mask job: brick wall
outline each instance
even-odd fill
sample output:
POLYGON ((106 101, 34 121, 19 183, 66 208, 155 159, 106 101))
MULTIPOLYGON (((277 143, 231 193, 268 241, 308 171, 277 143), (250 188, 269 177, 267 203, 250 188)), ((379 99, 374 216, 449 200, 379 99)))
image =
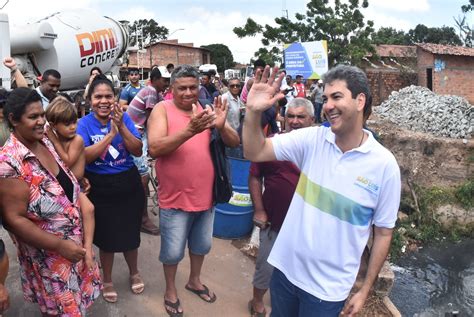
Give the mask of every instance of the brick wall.
POLYGON ((187 64, 197 66, 208 63, 210 59, 210 53, 207 51, 199 48, 182 45, 171 45, 164 43, 160 43, 147 48, 145 54, 140 54, 139 66, 137 62, 137 52, 130 53, 129 58, 129 65, 137 65, 140 67, 149 68, 153 65, 166 65, 172 62, 175 66, 183 64, 187 64))
POLYGON ((379 105, 388 98, 392 91, 397 91, 407 86, 412 85, 417 85, 417 78, 416 73, 410 73, 396 70, 365 69, 369 82, 373 98, 372 105, 377 106, 379 105))
POLYGON ((433 91, 438 94, 444 95, 445 94, 461 96, 467 99, 472 104, 474 104, 474 90, 472 80, 474 77, 474 57, 449 55, 438 55, 430 53, 419 48, 417 49, 418 61, 418 81, 420 86, 427 86, 427 78, 426 69, 431 68, 433 69, 432 73, 433 91), (435 59, 445 64, 437 72, 435 69, 435 59))
POLYGON ((419 85, 425 87, 427 87, 426 73, 426 69, 429 68, 433 68, 434 66, 434 55, 418 47, 416 49, 417 62, 418 84, 419 85))
POLYGON ((443 61, 446 65, 444 69, 438 72, 433 72, 433 91, 438 94, 445 94, 456 95, 464 97, 472 104, 474 104, 474 86, 473 82, 474 76, 474 57, 441 55, 435 55, 436 59, 443 61))

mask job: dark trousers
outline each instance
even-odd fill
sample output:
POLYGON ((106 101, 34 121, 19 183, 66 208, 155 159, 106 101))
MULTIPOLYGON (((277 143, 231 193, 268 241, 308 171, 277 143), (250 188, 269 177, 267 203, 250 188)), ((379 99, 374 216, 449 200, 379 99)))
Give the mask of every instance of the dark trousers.
POLYGON ((292 284, 281 271, 275 268, 273 272, 270 284, 271 300, 271 304, 272 308, 271 313, 271 317, 286 317, 290 316, 299 317, 308 317, 312 316, 319 317, 338 317, 344 306, 345 302, 346 301, 332 302, 322 300, 308 293, 292 284))
POLYGON ((323 103, 319 103, 315 102, 313 103, 314 107, 315 121, 317 123, 322 123, 323 121, 321 117, 323 103))

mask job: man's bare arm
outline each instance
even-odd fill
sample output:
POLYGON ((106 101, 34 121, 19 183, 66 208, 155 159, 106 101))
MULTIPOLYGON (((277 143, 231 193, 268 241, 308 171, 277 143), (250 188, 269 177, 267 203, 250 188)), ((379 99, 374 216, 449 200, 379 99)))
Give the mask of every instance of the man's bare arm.
POLYGON ((26 80, 21 72, 17 67, 15 60, 11 57, 6 57, 3 62, 3 63, 6 67, 10 69, 11 73, 12 81, 16 82, 16 87, 28 87, 28 84, 26 80))
POLYGON ((219 132, 225 145, 229 147, 235 147, 239 146, 240 142, 240 138, 236 130, 233 129, 228 122, 226 122, 223 128, 219 130, 219 132))
POLYGON ((257 177, 250 174, 248 181, 249 190, 254 208, 254 221, 256 220, 263 224, 267 224, 268 218, 263 202, 263 184, 262 177, 257 177))
POLYGON ((173 152, 186 141, 195 135, 209 128, 213 123, 215 119, 215 115, 209 115, 207 110, 197 113, 196 107, 194 104, 192 118, 187 127, 171 135, 168 135, 168 127, 166 109, 162 106, 155 106, 148 120, 148 125, 147 129, 148 133, 149 155, 153 158, 164 156, 173 152))
POLYGON ((370 254, 367 273, 365 279, 361 288, 351 299, 345 306, 342 315, 352 317, 357 315, 357 313, 361 311, 372 287, 376 280, 385 260, 386 260, 390 247, 392 237, 393 229, 383 228, 374 226, 374 236, 373 245, 370 254))
POLYGON ((254 162, 272 161, 276 159, 273 148, 272 141, 270 138, 266 138, 263 131, 261 127, 261 118, 262 114, 261 112, 249 111, 247 110, 244 121, 243 126, 242 137, 244 153, 244 157, 254 162))

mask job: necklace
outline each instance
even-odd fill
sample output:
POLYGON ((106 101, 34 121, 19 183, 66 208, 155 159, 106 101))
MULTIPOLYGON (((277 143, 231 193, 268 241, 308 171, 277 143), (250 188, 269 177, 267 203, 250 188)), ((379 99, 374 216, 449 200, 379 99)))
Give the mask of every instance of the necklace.
POLYGON ((362 138, 361 139, 358 147, 360 147, 362 145, 364 138, 365 134, 363 131, 362 138))

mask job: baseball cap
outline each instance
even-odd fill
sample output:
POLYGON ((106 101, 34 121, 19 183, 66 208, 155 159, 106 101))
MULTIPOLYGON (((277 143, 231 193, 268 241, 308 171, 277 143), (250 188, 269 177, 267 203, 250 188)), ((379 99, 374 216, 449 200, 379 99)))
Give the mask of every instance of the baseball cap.
POLYGON ((170 74, 165 66, 159 66, 158 68, 160 72, 162 77, 165 78, 170 78, 171 76, 171 74, 170 74))
POLYGON ((318 83, 323 83, 323 81, 324 80, 320 79, 319 78, 318 83))

